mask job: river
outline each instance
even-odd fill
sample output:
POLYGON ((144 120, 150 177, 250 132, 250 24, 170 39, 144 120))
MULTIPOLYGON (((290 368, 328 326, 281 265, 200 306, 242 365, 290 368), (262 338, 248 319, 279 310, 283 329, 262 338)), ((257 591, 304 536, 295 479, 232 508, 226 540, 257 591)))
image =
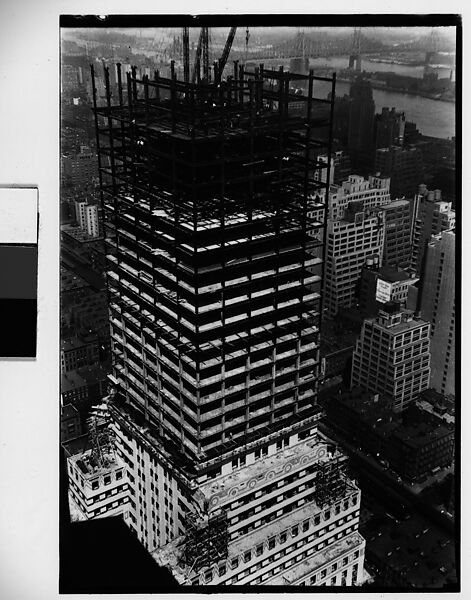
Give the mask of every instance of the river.
MULTIPOLYGON (((424 66, 415 66, 377 62, 362 58, 361 65, 362 70, 369 72, 395 72, 396 74, 419 78, 423 78, 424 66)), ((349 59, 348 56, 341 56, 337 57, 323 57, 310 59, 310 66, 313 68, 332 68, 333 71, 347 68, 349 59)), ((449 77, 451 70, 455 70, 450 66, 448 67, 434 68, 440 78, 449 77)))
MULTIPOLYGON (((373 89, 373 95, 376 107, 376 112, 380 112, 383 107, 395 108, 405 112, 406 120, 416 123, 418 129, 423 135, 441 138, 452 138, 455 134, 455 103, 426 98, 416 95, 373 89)), ((369 72, 380 71, 393 71, 399 74, 421 78, 423 73, 423 67, 417 66, 399 65, 374 62, 362 59, 362 69, 369 72)), ((315 68, 329 68, 333 71, 348 68, 348 57, 340 57, 320 58, 310 59, 310 67, 315 68)), ((314 89, 314 95, 321 98, 325 97, 330 89, 329 83, 317 82, 314 89)), ((336 85, 336 96, 342 96, 349 93, 350 83, 338 81, 336 85)), ((268 64, 277 63, 289 68, 289 60, 276 59, 264 62, 268 64)), ((439 72, 440 77, 449 75, 450 67, 439 72)))
MULTIPOLYGON (((424 135, 441 138, 452 138, 455 134, 455 103, 425 98, 420 96, 373 89, 373 95, 376 107, 376 112, 380 112, 383 106, 406 112, 406 120, 416 123, 418 130, 424 135)), ((325 97, 330 89, 329 83, 319 81, 314 88, 315 97, 325 97)), ((349 93, 350 83, 338 81, 336 85, 336 96, 342 96, 349 93)))

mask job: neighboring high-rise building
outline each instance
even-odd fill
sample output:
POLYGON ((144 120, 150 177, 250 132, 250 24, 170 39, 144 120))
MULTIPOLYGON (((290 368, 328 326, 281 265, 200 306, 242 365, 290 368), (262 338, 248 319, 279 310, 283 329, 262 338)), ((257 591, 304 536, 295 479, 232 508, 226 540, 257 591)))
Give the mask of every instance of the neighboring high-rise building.
POLYGON ((419 187, 419 192, 414 199, 414 211, 412 241, 412 258, 411 263, 414 268, 418 270, 423 269, 423 261, 426 247, 432 236, 446 230, 452 230, 455 226, 455 212, 450 201, 442 200, 441 191, 437 190, 431 191, 427 190, 425 184, 419 187))
POLYGON ((351 385, 360 387, 372 393, 378 392, 391 396, 394 400, 394 409, 400 411, 412 402, 418 395, 429 386, 430 370, 430 323, 414 317, 412 312, 399 309, 397 304, 391 303, 385 305, 376 318, 366 319, 363 324, 361 334, 356 346, 353 357, 351 385))
MULTIPOLYGON (((350 157, 343 151, 336 151, 331 154, 330 177, 330 184, 341 186, 343 182, 347 181, 351 173, 351 168, 350 157)), ((327 171, 325 168, 321 168, 313 174, 316 179, 324 180, 327 176, 327 171)), ((318 161, 324 164, 327 164, 327 155, 322 155, 317 157, 318 161)))
POLYGON ((383 212, 377 208, 390 201, 388 180, 370 176, 368 183, 361 177, 353 175, 340 188, 331 191, 329 202, 329 216, 327 224, 326 259, 324 286, 324 308, 326 317, 334 317, 340 309, 350 308, 356 304, 357 291, 362 269, 368 257, 379 256, 382 265, 385 232, 383 212))
POLYGON ((374 134, 375 106, 371 83, 359 76, 351 85, 350 90, 349 128, 348 131, 348 151, 351 158, 353 169, 370 172, 374 149, 374 134))
POLYGON ((95 205, 87 205, 85 211, 85 229, 91 237, 98 237, 99 235, 98 207, 95 205))
POLYGON ((387 107, 383 107, 381 113, 375 115, 375 148, 388 148, 391 146, 402 146, 404 141, 405 119, 405 112, 396 112, 395 108, 390 109, 387 107))
POLYGON ((62 181, 64 185, 71 185, 75 188, 88 188, 94 184, 94 180, 97 176, 97 168, 96 164, 97 160, 96 154, 88 146, 81 146, 80 152, 73 154, 62 156, 61 162, 62 172, 62 181))
POLYGON ((385 234, 383 258, 384 263, 405 267, 411 264, 412 239, 413 201, 405 199, 400 199, 381 206, 377 209, 384 213, 385 225, 385 234))
POLYGON ((374 170, 381 173, 381 175, 390 178, 390 191, 392 199, 403 198, 413 198, 416 193, 418 186, 424 181, 424 170, 422 154, 419 148, 404 148, 396 145, 388 147, 379 147, 375 153, 374 170))
MULTIPOLYGON (((367 181, 360 175, 349 175, 346 180, 339 185, 331 185, 329 189, 328 216, 329 219, 337 220, 343 218, 350 202, 354 201, 361 200, 365 209, 386 205, 391 202, 389 190, 389 178, 370 175, 367 181)), ((321 199, 325 197, 325 190, 321 189, 318 194, 321 199)))
POLYGON ((431 322, 431 372, 430 385, 443 395, 455 395, 455 232, 451 230, 432 236, 426 248, 423 284, 420 309, 422 317, 431 322))
POLYGON ((86 221, 86 208, 89 204, 85 201, 76 201, 75 204, 75 211, 76 221, 78 225, 82 228, 84 228, 86 221))
POLYGON ((90 237, 99 237, 98 205, 89 204, 85 201, 75 201, 76 220, 81 229, 87 233, 90 237))
MULTIPOLYGON (((289 81, 303 77, 278 71, 234 67, 234 77, 217 85, 191 85, 172 77, 138 78, 134 70, 129 76, 125 107, 121 92, 113 106, 107 85, 107 106, 96 107, 107 254, 113 353, 113 392, 108 403, 116 444, 113 472, 123 466, 123 481, 132 491, 121 508, 126 521, 159 563, 170 567, 180 582, 198 584, 358 585, 363 579, 364 541, 358 531, 360 491, 344 472, 342 455, 316 432, 321 411, 316 402, 317 393, 325 205, 319 202, 318 190, 325 185, 309 176, 309 154, 322 134, 329 139, 331 106, 304 96, 304 113, 289 114, 289 81)), ((93 490, 93 467, 80 469, 79 457, 70 457, 71 469, 93 490)), ((107 473, 108 484, 96 477, 97 491, 105 492, 115 478, 107 473)), ((316 78, 307 76, 308 91, 316 78)))

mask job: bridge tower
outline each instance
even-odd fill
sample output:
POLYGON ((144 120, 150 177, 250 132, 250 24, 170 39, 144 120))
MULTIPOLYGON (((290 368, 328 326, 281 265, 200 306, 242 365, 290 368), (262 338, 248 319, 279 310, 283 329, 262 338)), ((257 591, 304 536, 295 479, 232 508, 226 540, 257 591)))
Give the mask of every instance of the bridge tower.
POLYGON ((352 70, 361 71, 361 27, 355 27, 353 32, 352 41, 351 52, 349 58, 349 66, 348 68, 352 70))
MULTIPOLYGON (((309 74, 309 54, 305 32, 303 28, 299 28, 294 42, 294 47, 293 52, 294 56, 290 60, 289 72, 298 73, 305 75, 309 74)), ((298 80, 291 82, 301 88, 306 88, 307 84, 306 80, 298 80)))
POLYGON ((439 50, 439 38, 438 31, 434 28, 433 28, 428 39, 426 43, 426 47, 424 65, 424 77, 433 77, 433 75, 437 76, 435 70, 432 66, 435 56, 439 50))

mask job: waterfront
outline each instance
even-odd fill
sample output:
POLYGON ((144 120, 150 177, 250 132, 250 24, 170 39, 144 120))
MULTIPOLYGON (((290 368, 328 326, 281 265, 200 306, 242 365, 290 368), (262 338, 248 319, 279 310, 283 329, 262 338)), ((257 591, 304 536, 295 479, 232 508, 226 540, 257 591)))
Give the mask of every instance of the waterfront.
MULTIPOLYGON (((416 95, 373 89, 373 95, 376 107, 376 112, 381 112, 382 107, 394 107, 398 110, 405 112, 406 120, 416 123, 418 129, 423 135, 442 138, 452 138, 455 134, 455 103, 426 98, 416 95)), ((338 81, 336 85, 336 96, 340 97, 349 93, 350 83, 338 81)), ((328 91, 328 85, 320 81, 315 88, 315 97, 325 97, 328 91)))
MULTIPOLYGON (((423 135, 441 138, 452 138, 455 134, 455 103, 423 97, 418 95, 389 91, 378 89, 373 89, 373 94, 376 107, 376 112, 380 112, 383 107, 395 108, 405 112, 406 120, 416 123, 418 129, 423 135)), ((423 67, 372 62, 367 60, 362 60, 362 69, 369 72, 379 71, 386 72, 394 72, 398 74, 421 78, 423 74, 423 67)), ((310 68, 329 68, 333 71, 345 69, 348 65, 348 56, 310 59, 310 68)), ((328 83, 318 82, 314 89, 314 95, 319 98, 325 97, 329 90, 328 83)), ((335 94, 339 97, 349 93, 350 83, 342 81, 337 81, 335 94)), ((273 67, 273 63, 289 68, 289 59, 274 59, 265 62, 273 67)), ((451 69, 439 70, 440 77, 448 75, 451 69)))
MULTIPOLYGON (((412 66, 412 65, 395 64, 372 61, 362 57, 361 67, 363 71, 371 72, 393 72, 397 74, 420 79, 423 77, 424 67, 419 65, 412 66)), ((348 68, 348 56, 338 56, 336 57, 322 57, 309 59, 311 68, 328 68, 339 71, 348 68)), ((434 69, 438 74, 440 78, 449 77, 452 67, 439 68, 434 69)))

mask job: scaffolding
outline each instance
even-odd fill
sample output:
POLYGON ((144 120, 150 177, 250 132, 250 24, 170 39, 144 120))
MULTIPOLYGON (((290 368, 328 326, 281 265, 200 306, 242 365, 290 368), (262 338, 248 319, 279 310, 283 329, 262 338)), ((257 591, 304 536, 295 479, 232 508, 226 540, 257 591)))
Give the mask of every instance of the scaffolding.
POLYGON ((198 571, 202 568, 210 567, 228 556, 228 539, 229 541, 227 516, 226 511, 222 510, 209 516, 202 517, 193 513, 188 516, 186 522, 186 539, 183 558, 186 565, 191 571, 198 571))
POLYGON ((301 345, 318 344, 325 236, 310 236, 311 230, 325 230, 325 218, 318 218, 327 203, 330 161, 317 160, 320 155, 330 155, 335 78, 315 77, 312 72, 301 75, 259 66, 251 70, 235 61, 230 75, 219 82, 178 80, 173 62, 169 78, 157 72, 139 78, 136 67, 124 75, 118 63, 116 85, 110 83, 109 71, 105 67, 105 104, 98 105, 93 66, 94 106, 107 259, 110 317, 118 331, 114 335, 114 373, 119 391, 182 450, 200 457, 235 440, 275 423, 281 430, 286 420, 312 414, 317 378, 318 350, 313 351, 311 361, 300 362, 301 345), (243 413, 229 418, 226 404, 236 408, 236 397, 244 387, 243 413), (226 386, 214 391, 208 383, 217 367, 226 386), (332 92, 329 99, 316 97, 317 84, 328 82, 332 92), (227 415, 220 424, 200 414, 204 403, 204 413, 227 415), (306 95, 295 93, 291 84, 306 81, 306 95), (245 312, 240 319, 236 310, 243 304, 245 312), (239 371, 231 383, 226 373, 239 371), (268 395, 271 405, 261 410, 268 395))
POLYGON ((315 489, 314 492, 314 498, 317 504, 322 508, 327 505, 328 506, 345 496, 349 484, 343 471, 345 460, 343 457, 336 457, 319 464, 317 473, 314 482, 315 489))

